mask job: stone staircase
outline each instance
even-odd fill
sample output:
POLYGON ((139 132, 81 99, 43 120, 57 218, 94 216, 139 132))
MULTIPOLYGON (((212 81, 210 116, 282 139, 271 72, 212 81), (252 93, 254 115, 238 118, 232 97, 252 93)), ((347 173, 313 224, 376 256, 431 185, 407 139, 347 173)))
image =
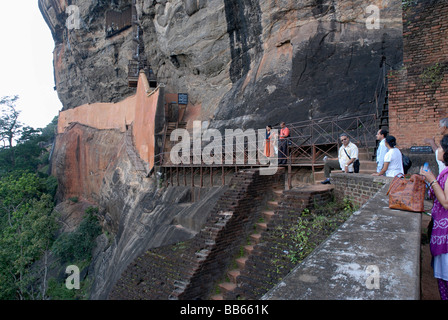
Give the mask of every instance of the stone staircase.
MULTIPOLYGON (((365 148, 360 148, 358 154, 360 162, 360 174, 371 174, 376 172, 376 165, 377 167, 376 161, 372 161, 372 152, 365 148)), ((315 170, 314 177, 314 182, 315 184, 319 184, 323 181, 325 180, 324 171, 323 167, 322 170, 316 171, 315 170)), ((341 173, 343 171, 341 170, 332 170, 332 174, 337 172, 341 173)))
POLYGON ((273 189, 274 198, 270 201, 267 201, 267 206, 262 212, 262 221, 256 223, 254 232, 249 237, 248 244, 245 245, 241 256, 235 259, 234 265, 238 266, 227 271, 227 281, 219 283, 218 285, 220 293, 211 296, 210 300, 226 300, 226 295, 231 296, 233 291, 237 288, 238 284, 237 280, 242 271, 245 267, 245 264, 252 252, 254 248, 260 241, 261 235, 267 228, 268 223, 272 218, 278 208, 278 202, 280 199, 284 189, 273 189))

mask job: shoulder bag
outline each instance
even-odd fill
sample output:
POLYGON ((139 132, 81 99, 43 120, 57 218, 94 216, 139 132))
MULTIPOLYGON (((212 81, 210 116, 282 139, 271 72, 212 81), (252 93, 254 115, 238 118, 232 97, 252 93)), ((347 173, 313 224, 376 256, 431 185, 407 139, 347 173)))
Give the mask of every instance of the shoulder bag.
MULTIPOLYGON (((354 172, 357 173, 359 173, 360 165, 359 159, 356 159, 353 163, 354 168, 354 172)), ((345 148, 344 147, 344 151, 349 159, 351 159, 351 158, 348 154, 345 148)))
POLYGON ((424 207, 425 189, 426 191, 425 179, 422 175, 414 174, 407 180, 403 174, 399 174, 391 181, 389 189, 386 195, 389 195, 389 208, 394 209, 416 212, 421 212, 425 211, 424 207))

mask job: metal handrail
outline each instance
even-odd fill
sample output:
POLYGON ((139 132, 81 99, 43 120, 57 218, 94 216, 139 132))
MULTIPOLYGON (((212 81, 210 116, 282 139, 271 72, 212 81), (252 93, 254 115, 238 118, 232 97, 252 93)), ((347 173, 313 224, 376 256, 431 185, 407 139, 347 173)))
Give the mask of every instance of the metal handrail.
MULTIPOLYGON (((298 122, 289 124, 288 127, 293 134, 289 137, 290 145, 290 155, 297 154, 305 155, 300 160, 306 159, 311 160, 311 164, 315 164, 317 159, 315 154, 316 150, 322 155, 329 155, 329 151, 339 144, 338 136, 342 133, 347 134, 352 141, 359 146, 374 147, 376 142, 375 135, 376 114, 369 114, 367 115, 345 117, 341 118, 327 117, 298 122), (372 140, 366 139, 366 134, 372 136, 372 140), (329 145, 329 150, 323 148, 324 145, 329 145), (307 148, 312 154, 307 156, 307 148)), ((243 152, 246 160, 249 156, 246 142, 240 143, 233 142, 234 160, 236 152, 243 152)), ((157 165, 169 165, 164 162, 165 156, 171 152, 162 152, 155 157, 161 160, 157 165)), ((215 166, 222 166, 225 162, 225 149, 222 145, 222 163, 215 166)), ((290 156, 290 163, 298 163, 298 158, 294 158, 290 156)), ((235 137, 244 136, 244 132, 242 135, 232 134, 231 137, 235 137)), ((225 142, 226 135, 222 135, 222 141, 225 142)), ((190 160, 193 158, 192 151, 190 155, 190 160)), ((208 165, 201 160, 202 165, 208 165)), ((261 152, 258 148, 256 152, 261 152)), ((201 155, 203 150, 201 146, 201 155)), ((190 134, 192 130, 188 130, 190 134)))

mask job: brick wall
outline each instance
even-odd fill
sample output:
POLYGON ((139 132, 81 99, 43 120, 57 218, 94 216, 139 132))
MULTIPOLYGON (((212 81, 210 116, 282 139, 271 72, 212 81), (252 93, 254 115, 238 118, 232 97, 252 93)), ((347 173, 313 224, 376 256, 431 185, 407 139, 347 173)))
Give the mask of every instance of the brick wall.
POLYGON ((382 176, 373 176, 365 174, 354 174, 334 173, 332 176, 332 183, 335 187, 334 191, 337 199, 341 199, 346 198, 351 200, 355 204, 359 206, 359 207, 363 205, 381 189, 393 179, 382 176))
POLYGON ((122 275, 109 296, 109 299, 148 299, 152 300, 163 299, 207 299, 215 283, 227 269, 231 260, 245 240, 253 225, 261 217, 261 209, 269 196, 269 192, 272 188, 284 186, 284 169, 280 168, 274 176, 260 176, 258 170, 244 170, 235 174, 227 190, 217 203, 212 213, 199 233, 192 239, 183 243, 149 250, 133 262, 122 275))
MULTIPOLYGON (((408 148, 414 145, 424 145, 423 138, 437 136, 438 122, 441 118, 448 116, 448 80, 445 75, 448 64, 448 1, 420 0, 417 5, 411 5, 403 9, 403 69, 392 71, 389 75, 389 132, 397 138, 397 142, 400 148, 408 148)), ((436 137, 436 141, 441 139, 436 137)))

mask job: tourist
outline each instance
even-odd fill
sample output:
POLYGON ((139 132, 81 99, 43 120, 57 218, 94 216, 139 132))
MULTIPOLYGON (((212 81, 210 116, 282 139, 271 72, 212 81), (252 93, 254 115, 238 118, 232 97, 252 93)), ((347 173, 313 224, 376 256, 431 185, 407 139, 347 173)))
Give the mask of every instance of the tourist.
POLYGON ((388 150, 385 144, 385 139, 388 135, 388 131, 384 129, 380 129, 377 133, 376 138, 380 142, 377 149, 376 153, 377 173, 379 173, 383 167, 384 163, 384 157, 388 150))
POLYGON ((394 177, 399 174, 404 174, 402 155, 401 151, 396 147, 396 137, 389 135, 385 139, 385 144, 388 150, 384 157, 384 163, 382 168, 379 172, 372 174, 377 176, 384 175, 388 177, 394 177))
MULTIPOLYGON (((430 250, 433 258, 431 263, 434 272, 434 276, 438 281, 439 292, 442 300, 448 300, 448 212, 448 189, 447 185, 448 179, 448 167, 441 171, 436 179, 434 174, 430 170, 426 171, 421 167, 420 174, 424 176, 430 187, 430 197, 435 201, 431 213, 433 224, 430 239, 430 250)), ((448 135, 444 135, 441 141, 441 145, 438 149, 438 161, 443 162, 447 167, 448 163, 448 135)))
POLYGON ((273 157, 274 155, 274 141, 276 137, 275 136, 272 131, 272 127, 273 126, 269 125, 266 127, 266 131, 265 144, 264 153, 266 157, 273 157))
MULTIPOLYGON (((443 161, 438 160, 438 147, 435 142, 435 137, 431 138, 428 138, 424 139, 424 142, 430 144, 435 154, 436 161, 438 165, 439 173, 443 171, 446 167, 443 161)), ((439 127, 439 134, 443 136, 447 134, 448 134, 448 118, 444 118, 439 121, 438 129, 439 127)))
POLYGON ((354 173, 354 163, 358 157, 358 148, 354 143, 350 142, 349 138, 347 134, 344 133, 340 135, 340 140, 342 143, 338 153, 338 158, 332 158, 326 159, 324 169, 325 180, 320 183, 325 184, 331 184, 330 176, 331 170, 339 168, 346 173, 354 173))
POLYGON ((287 163, 288 151, 288 142, 287 138, 290 136, 290 132, 288 128, 286 126, 285 122, 281 122, 281 128, 279 136, 278 146, 279 152, 278 156, 279 160, 278 164, 285 164, 287 163))

